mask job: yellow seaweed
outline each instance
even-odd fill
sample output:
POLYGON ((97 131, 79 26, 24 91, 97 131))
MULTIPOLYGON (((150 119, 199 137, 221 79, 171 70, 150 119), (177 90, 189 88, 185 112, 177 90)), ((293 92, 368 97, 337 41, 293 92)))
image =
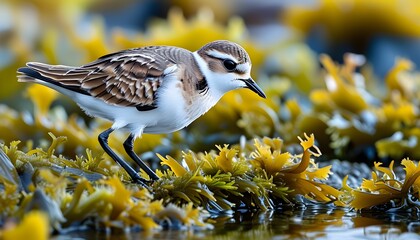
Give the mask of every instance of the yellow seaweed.
POLYGON ((289 25, 298 29, 305 33, 309 33, 313 27, 321 25, 326 29, 326 34, 331 40, 340 41, 352 39, 365 38, 371 35, 382 34, 386 34, 415 37, 420 35, 419 24, 415 16, 420 11, 420 6, 418 2, 414 0, 404 1, 404 4, 397 0, 392 0, 384 2, 379 0, 368 1, 360 0, 321 0, 316 7, 312 6, 295 5, 287 9, 284 14, 282 19, 289 25), (366 33, 361 35, 361 32, 366 33))
POLYGON ((403 181, 395 179, 395 174, 393 168, 393 160, 390 164, 388 168, 381 167, 379 163, 375 163, 375 169, 382 175, 372 172, 372 179, 369 180, 365 179, 359 188, 351 191, 353 198, 349 205, 356 209, 366 209, 375 206, 395 201, 398 206, 404 206, 406 203, 406 198, 410 198, 409 193, 411 192, 418 197, 418 187, 416 184, 420 176, 420 167, 411 160, 407 159, 402 159, 401 165, 405 166, 405 180, 403 181))
POLYGON ((22 220, 18 225, 8 224, 10 225, 0 231, 0 237, 4 240, 29 239, 38 240, 45 240, 49 239, 49 221, 47 216, 45 213, 38 211, 33 211, 26 214, 22 220))

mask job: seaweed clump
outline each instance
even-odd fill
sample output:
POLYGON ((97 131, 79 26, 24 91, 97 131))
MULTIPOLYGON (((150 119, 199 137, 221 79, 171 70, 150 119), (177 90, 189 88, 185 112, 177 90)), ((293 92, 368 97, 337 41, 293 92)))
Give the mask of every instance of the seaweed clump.
POLYGON ((388 168, 381 166, 381 163, 377 162, 374 167, 376 171, 372 171, 372 179, 364 179, 360 187, 353 189, 347 185, 347 178, 344 179, 342 190, 347 194, 351 194, 348 202, 351 207, 359 210, 362 209, 383 209, 387 211, 413 211, 417 214, 419 214, 420 208, 419 196, 420 182, 420 165, 409 159, 402 159, 401 164, 404 168, 405 177, 398 177, 394 170, 394 161, 391 162, 388 168))
MULTIPOLYGON (((21 228, 25 228, 25 216, 32 212, 41 211, 46 213, 48 221, 52 228, 58 231, 69 226, 87 225, 108 229, 134 227, 140 227, 145 230, 176 226, 208 228, 212 226, 204 221, 209 212, 219 214, 227 210, 242 208, 267 210, 295 202, 294 196, 301 195, 318 202, 332 202, 338 199, 341 192, 319 181, 328 178, 330 167, 319 168, 312 157, 321 155, 315 144, 314 136, 305 136, 305 140, 300 139, 303 153, 295 155, 282 151, 282 140, 265 138, 261 140, 256 139, 253 145, 245 148, 218 146, 218 152, 200 153, 187 152, 183 156, 184 166, 170 156, 164 158, 160 156, 162 165, 168 165, 169 169, 162 171, 158 170, 158 174, 161 178, 153 183, 150 190, 130 183, 118 166, 107 164, 103 158, 94 156, 88 150, 86 156, 76 157, 75 161, 60 155, 55 155, 56 149, 67 140, 63 137, 56 137, 50 133, 52 140, 50 147, 45 150, 38 148, 24 152, 18 149, 19 141, 12 142, 9 146, 1 145, 1 159, 2 169, 12 174, 3 174, 0 179, 1 193, 0 204, 2 215, 0 220, 4 223, 17 216, 23 219, 21 228)), ((2 233, 6 234, 8 230, 4 229, 2 233)))
MULTIPOLYGON (((47 152, 39 148, 23 152, 18 149, 18 142, 12 142, 9 146, 1 145, 1 168, 15 174, 8 175, 2 174, 0 180, 0 206, 2 214, 0 220, 3 225, 13 218, 18 217, 23 219, 21 225, 16 226, 17 229, 29 228, 24 221, 32 212, 41 211, 46 213, 48 222, 52 229, 59 231, 70 226, 78 226, 82 225, 106 229, 125 229, 129 227, 139 227, 145 230, 158 229, 164 227, 211 227, 203 221, 206 212, 197 206, 193 208, 191 204, 177 205, 164 204, 161 200, 155 199, 153 194, 148 190, 125 181, 126 176, 120 171, 111 170, 120 167, 104 164, 104 158, 93 157, 87 150, 87 156, 77 157, 75 161, 54 155, 55 149, 66 139, 50 134, 53 140, 47 152), (162 224, 167 221, 180 223, 178 225, 172 224, 162 224)), ((12 227, 7 227, 0 233, 5 236, 14 231, 12 227)), ((34 218, 45 219, 38 215, 34 213, 34 218)))
POLYGON ((207 153, 197 153, 189 152, 183 154, 182 163, 169 156, 163 157, 159 155, 163 165, 168 165, 170 169, 158 174, 162 178, 153 185, 157 197, 164 199, 164 203, 175 201, 175 203, 191 202, 198 206, 203 204, 217 210, 228 210, 235 208, 260 209, 264 210, 277 208, 283 204, 294 203, 295 195, 301 195, 321 203, 333 202, 338 199, 340 191, 321 182, 327 178, 330 173, 330 167, 319 168, 312 158, 320 155, 319 149, 314 145, 315 141, 314 135, 305 136, 305 140, 300 139, 303 150, 303 154, 292 154, 288 152, 282 152, 282 139, 275 139, 265 138, 261 140, 256 139, 250 151, 246 149, 240 149, 226 145, 222 147, 218 146, 218 152, 214 151, 207 153))
POLYGON ((170 168, 156 171, 160 179, 151 184, 150 190, 131 183, 118 166, 104 163, 104 158, 93 156, 89 150, 86 156, 80 156, 73 160, 55 154, 56 149, 65 142, 65 138, 51 135, 52 141, 50 147, 45 150, 38 148, 23 152, 18 149, 19 142, 12 142, 9 146, 1 145, 1 162, 0 195, 1 221, 5 226, 1 232, 2 236, 17 236, 22 232, 18 229, 28 229, 27 219, 35 218, 57 231, 61 231, 70 226, 87 226, 106 229, 138 229, 148 230, 166 228, 212 228, 206 219, 213 214, 227 213, 231 210, 246 209, 266 210, 292 206, 300 202, 298 195, 309 201, 319 204, 333 203, 337 206, 346 206, 356 209, 385 209, 389 211, 412 210, 418 211, 420 166, 410 159, 401 160, 405 173, 405 177, 397 177, 391 162, 389 168, 381 167, 381 163, 375 163, 376 172, 372 172, 372 179, 363 181, 360 187, 352 188, 347 185, 345 177, 342 189, 336 189, 325 182, 331 173, 331 166, 319 167, 315 161, 321 154, 315 143, 314 135, 305 135, 303 139, 299 138, 302 153, 294 154, 284 150, 283 141, 278 138, 269 138, 257 139, 244 145, 225 146, 217 146, 217 150, 204 153, 186 152, 179 162, 171 157, 158 155, 162 164, 170 168), (8 223, 15 217, 21 218, 22 222, 18 225, 8 223))

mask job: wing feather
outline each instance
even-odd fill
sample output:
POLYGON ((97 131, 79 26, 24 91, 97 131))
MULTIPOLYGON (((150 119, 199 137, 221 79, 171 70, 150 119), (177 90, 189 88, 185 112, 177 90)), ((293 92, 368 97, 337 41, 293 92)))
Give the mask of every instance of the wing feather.
POLYGON ((135 106, 139 109, 145 109, 149 110, 156 107, 157 91, 162 84, 165 69, 176 64, 176 60, 157 54, 157 49, 161 49, 164 51, 170 48, 157 46, 151 47, 132 49, 110 54, 104 56, 95 61, 79 67, 71 67, 59 65, 51 65, 33 62, 27 64, 27 67, 37 72, 51 82, 65 88, 78 91, 100 99, 109 104, 121 106, 135 106))
POLYGON ((147 111, 157 107, 157 92, 167 75, 175 74, 183 77, 183 90, 190 93, 195 91, 197 87, 202 86, 207 87, 207 82, 198 67, 191 52, 180 48, 160 46, 152 46, 143 48, 131 49, 109 54, 99 58, 95 61, 79 67, 72 67, 60 65, 51 65, 33 62, 27 63, 27 67, 21 68, 17 71, 20 73, 19 80, 27 82, 35 81, 35 79, 48 82, 67 89, 95 97, 111 105, 136 107, 140 111, 147 111), (164 71, 170 67, 171 71, 164 71))

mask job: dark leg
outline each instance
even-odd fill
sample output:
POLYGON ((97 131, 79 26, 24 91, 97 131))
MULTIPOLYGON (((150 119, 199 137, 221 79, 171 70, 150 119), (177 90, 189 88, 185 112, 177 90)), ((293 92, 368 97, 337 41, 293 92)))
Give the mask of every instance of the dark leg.
POLYGON ((130 135, 126 140, 123 145, 127 153, 140 167, 142 169, 147 173, 152 180, 158 180, 159 178, 156 174, 156 173, 151 170, 137 155, 133 150, 134 136, 135 135, 131 134, 130 135))
POLYGON ((116 162, 122 167, 125 169, 125 170, 129 175, 133 181, 142 185, 147 188, 146 182, 148 181, 143 178, 141 178, 133 168, 123 160, 110 148, 108 144, 108 140, 109 134, 113 132, 114 131, 111 127, 103 132, 98 136, 98 140, 100 144, 106 153, 116 162))

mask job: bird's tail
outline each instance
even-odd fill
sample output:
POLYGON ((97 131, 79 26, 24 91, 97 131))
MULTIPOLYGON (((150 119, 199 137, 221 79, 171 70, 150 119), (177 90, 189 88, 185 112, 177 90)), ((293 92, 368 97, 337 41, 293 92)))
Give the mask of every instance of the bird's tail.
POLYGON ((26 67, 22 67, 17 70, 18 76, 18 82, 35 82, 39 83, 41 82, 56 83, 56 78, 63 75, 67 72, 73 68, 73 67, 64 66, 60 65, 50 65, 41 63, 33 62, 27 62, 26 67))

